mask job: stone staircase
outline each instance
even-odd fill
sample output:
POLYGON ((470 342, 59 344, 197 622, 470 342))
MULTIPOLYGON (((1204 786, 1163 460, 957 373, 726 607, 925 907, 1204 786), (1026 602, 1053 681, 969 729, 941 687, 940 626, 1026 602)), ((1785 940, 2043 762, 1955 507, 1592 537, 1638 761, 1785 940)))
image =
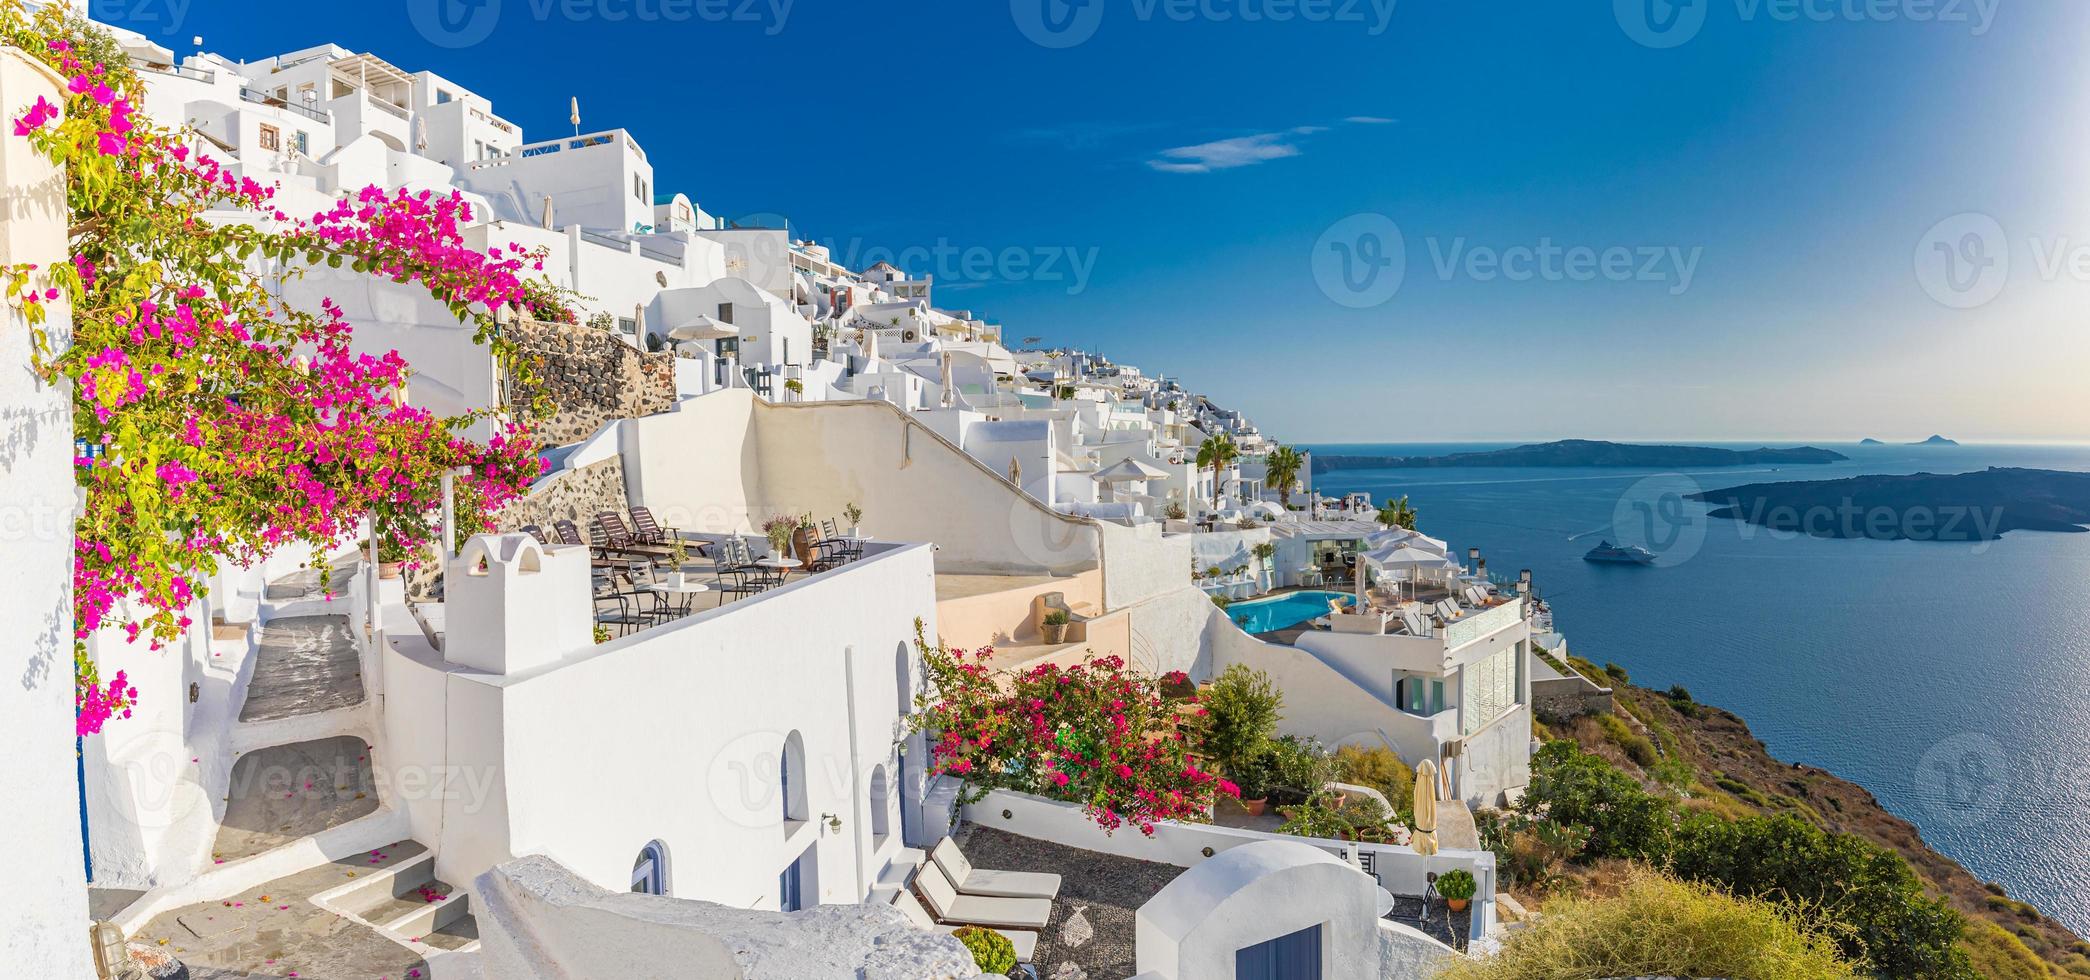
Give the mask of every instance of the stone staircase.
POLYGON ((235 753, 210 865, 195 882, 143 901, 152 917, 132 931, 132 942, 172 955, 189 967, 191 977, 386 977, 396 980, 434 977, 429 964, 444 952, 477 949, 477 933, 466 893, 434 877, 435 856, 425 845, 400 836, 407 828, 403 812, 384 806, 375 774, 378 761, 371 741, 381 722, 364 676, 372 655, 355 632, 362 586, 353 567, 334 572, 330 593, 309 569, 268 582, 260 606, 252 661, 230 741, 235 753))

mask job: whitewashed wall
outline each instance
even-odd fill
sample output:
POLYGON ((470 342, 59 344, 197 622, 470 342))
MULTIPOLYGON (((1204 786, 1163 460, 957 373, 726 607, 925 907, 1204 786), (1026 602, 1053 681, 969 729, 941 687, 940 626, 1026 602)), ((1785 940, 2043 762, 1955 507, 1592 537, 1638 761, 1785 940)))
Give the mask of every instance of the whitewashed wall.
MULTIPOLYGON (((868 803, 875 770, 883 767, 901 785, 897 743, 902 706, 920 679, 912 640, 917 616, 934 632, 933 563, 927 546, 888 546, 844 568, 598 646, 565 652, 556 663, 503 677, 442 662, 414 632, 391 641, 386 671, 388 749, 397 769, 449 776, 449 799, 407 803, 417 839, 439 843, 438 873, 445 881, 464 882, 512 856, 542 852, 605 888, 624 889, 641 848, 657 839, 668 849, 670 893, 745 908, 776 908, 778 875, 798 854, 813 848, 818 869, 806 892, 822 902, 857 902, 900 845, 900 792, 890 795, 887 836, 874 839, 868 803), (804 822, 784 823, 776 763, 793 732, 805 746, 804 822), (827 824, 828 813, 842 820, 839 833, 827 824)), ((523 592, 509 602, 586 602, 585 596, 538 596, 523 592)), ((546 564, 586 558, 570 551, 546 553, 546 564)), ((387 799, 416 797, 411 787, 390 787, 387 799)))
MULTIPOLYGON (((92 974, 86 932, 88 913, 73 748, 71 664, 71 528, 77 509, 72 470, 71 391, 43 386, 30 374, 30 336, 20 316, 10 312, 0 332, 0 516, 0 536, 8 559, 0 564, 0 647, 9 653, 8 681, 0 686, 0 737, 8 747, 0 756, 0 786, 8 787, 7 826, 11 840, 6 887, 0 889, 0 959, 12 974, 28 977, 85 977, 92 974)), ((48 265, 65 261, 67 216, 63 174, 20 139, 0 140, 0 181, 10 205, 0 224, 0 262, 48 265)), ((0 113, 14 119, 39 97, 61 103, 62 79, 17 50, 0 49, 0 113)), ((69 310, 55 304, 46 325, 61 345, 69 339, 69 310)))

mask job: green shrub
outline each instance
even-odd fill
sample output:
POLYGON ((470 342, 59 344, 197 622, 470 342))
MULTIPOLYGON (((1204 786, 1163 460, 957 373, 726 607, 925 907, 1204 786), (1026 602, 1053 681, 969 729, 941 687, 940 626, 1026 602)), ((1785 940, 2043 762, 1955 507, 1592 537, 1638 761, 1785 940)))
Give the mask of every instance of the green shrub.
POLYGON ((1415 777, 1412 769, 1392 750, 1383 746, 1342 746, 1335 754, 1336 766, 1343 781, 1375 789, 1384 795, 1397 814, 1411 812, 1415 777))
POLYGON ((1587 980, 1594 977, 1663 976, 1744 978, 1748 980, 1854 980, 1860 975, 1837 955, 1834 944, 1770 903, 1733 897, 1707 885, 1685 883, 1642 870, 1617 897, 1595 899, 1559 898, 1548 903, 1545 916, 1529 927, 1510 934, 1499 954, 1481 959, 1453 958, 1437 980, 1587 980))
POLYGON ((1962 945, 1976 974, 1986 980, 2045 980, 2053 975, 2044 963, 2020 939, 1991 922, 1976 921, 1969 924, 1962 945))
POLYGON ((1298 803, 1319 792, 1327 783, 1337 779, 1337 764, 1317 739, 1285 736, 1267 742, 1266 754, 1272 774, 1271 799, 1287 803, 1298 803))
POLYGON ((976 927, 966 927, 957 930, 953 933, 971 952, 979 969, 984 974, 1005 976, 1018 965, 1013 942, 995 930, 976 927))
POLYGON ((1651 741, 1646 737, 1632 730, 1623 719, 1613 714, 1600 714, 1595 717, 1607 740, 1621 749, 1636 764, 1644 768, 1653 767, 1659 759, 1659 754, 1651 741))
POLYGON ((1612 662, 1606 662, 1602 669, 1610 678, 1620 685, 1626 685, 1630 683, 1629 675, 1626 669, 1620 665, 1612 662))
POLYGON ((1282 714, 1283 697, 1265 673, 1236 664, 1220 674, 1201 701, 1206 711, 1204 747, 1219 770, 1231 778, 1243 764, 1266 751, 1282 714))
POLYGON ((1046 613, 1043 618, 1042 623, 1047 626, 1061 626, 1068 625, 1070 621, 1070 613, 1065 610, 1055 609, 1046 613))
POLYGON ((1471 900, 1477 890, 1477 883, 1471 873, 1463 869, 1453 869, 1439 875, 1436 882, 1437 891, 1444 898, 1450 900, 1471 900))
POLYGON ((1584 825, 1590 831, 1583 858, 1636 858, 1659 862, 1667 853, 1673 810, 1669 802, 1644 791, 1639 783, 1601 758, 1581 751, 1572 741, 1548 742, 1533 758, 1531 782, 1522 806, 1533 809, 1541 806, 1553 822, 1584 825))
POLYGON ((1973 978, 1959 942, 1964 928, 1963 918, 1943 901, 1926 896, 1921 880, 1899 855, 1851 835, 1830 833, 1796 815, 1759 816, 1729 821, 1706 814, 1692 814, 1675 831, 1670 869, 1681 877, 1720 884, 1734 892, 1792 904, 1805 909, 1826 928, 1838 928, 1837 941, 1847 959, 1866 962, 1877 975, 1900 978, 1973 978))

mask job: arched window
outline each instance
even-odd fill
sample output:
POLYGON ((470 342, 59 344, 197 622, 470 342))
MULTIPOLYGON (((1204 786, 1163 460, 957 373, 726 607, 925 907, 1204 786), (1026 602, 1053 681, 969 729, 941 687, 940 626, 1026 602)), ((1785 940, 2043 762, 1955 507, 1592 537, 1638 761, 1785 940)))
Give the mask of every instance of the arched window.
POLYGON ((779 768, 780 812, 781 819, 786 822, 801 822, 808 819, 807 793, 809 776, 806 766, 803 736, 794 730, 787 737, 781 753, 779 768))
POLYGON ((913 688, 912 677, 913 651, 906 642, 901 642, 896 649, 895 666, 897 701, 899 714, 904 717, 913 712, 913 688))
POLYGON ((890 814, 893 807, 890 788, 890 780, 886 767, 881 764, 873 769, 869 788, 870 824, 874 848, 882 846, 885 839, 890 833, 890 814))
POLYGON ((633 866, 630 890, 635 893, 658 895, 668 895, 668 864, 666 846, 658 839, 645 844, 633 866))

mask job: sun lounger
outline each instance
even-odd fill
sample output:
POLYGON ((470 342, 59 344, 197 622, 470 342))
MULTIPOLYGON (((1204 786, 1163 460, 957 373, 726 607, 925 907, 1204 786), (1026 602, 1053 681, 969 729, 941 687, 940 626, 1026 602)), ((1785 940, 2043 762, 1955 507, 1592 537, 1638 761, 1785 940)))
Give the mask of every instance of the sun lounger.
POLYGON ((1022 898, 961 895, 933 859, 916 876, 916 885, 928 907, 938 919, 948 924, 1031 929, 1042 929, 1050 919, 1051 902, 1043 898, 1022 898))
MULTIPOLYGON (((938 924, 910 892, 904 889, 896 893, 892 903, 918 928, 949 934, 967 926, 938 924)), ((1018 961, 1024 963, 1032 962, 1038 937, 1038 932, 1023 930, 1007 930, 995 929, 1012 943, 1018 961)))
POLYGON ((932 858, 960 893, 978 896, 1052 899, 1061 887, 1061 875, 1047 873, 995 870, 975 868, 950 837, 944 837, 932 851, 932 858))

